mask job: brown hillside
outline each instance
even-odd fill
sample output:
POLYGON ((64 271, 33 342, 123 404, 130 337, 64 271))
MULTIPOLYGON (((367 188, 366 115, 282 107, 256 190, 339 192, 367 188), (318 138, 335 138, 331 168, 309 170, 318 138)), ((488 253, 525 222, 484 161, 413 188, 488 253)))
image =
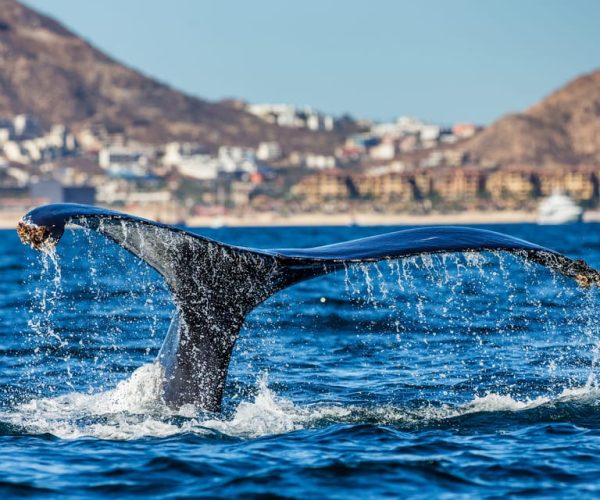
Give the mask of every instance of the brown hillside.
POLYGON ((576 79, 524 112, 505 116, 468 142, 467 148, 473 161, 484 165, 491 164, 527 163, 532 165, 559 164, 580 164, 587 163, 600 165, 600 70, 576 79))
POLYGON ((278 140, 286 151, 297 150, 304 151, 331 152, 340 139, 334 133, 319 133, 270 125, 239 109, 186 95, 117 62, 93 47, 57 22, 13 0, 0 0, 0 117, 23 113, 35 115, 46 125, 63 122, 76 130, 88 124, 103 124, 115 131, 123 131, 131 137, 145 142, 158 143, 176 139, 198 141, 210 146, 221 144, 233 144, 253 146, 264 140, 278 140))

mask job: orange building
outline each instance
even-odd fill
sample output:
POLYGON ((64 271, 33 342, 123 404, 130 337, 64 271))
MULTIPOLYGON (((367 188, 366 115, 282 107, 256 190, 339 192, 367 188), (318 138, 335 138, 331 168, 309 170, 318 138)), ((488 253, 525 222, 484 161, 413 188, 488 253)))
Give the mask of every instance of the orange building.
POLYGON ((567 194, 577 201, 589 201, 598 198, 598 182, 597 169, 590 166, 581 166, 566 168, 563 166, 554 166, 548 167, 540 168, 538 173, 541 196, 548 196, 555 191, 560 191, 567 194))
POLYGON ((512 165, 495 171, 489 174, 485 181, 485 189, 491 196, 494 200, 509 199, 517 201, 523 201, 539 195, 539 182, 535 175, 535 168, 524 165, 512 165))
POLYGON ((318 203, 325 200, 346 199, 355 195, 357 191, 352 179, 347 173, 337 169, 328 169, 316 174, 306 177, 292 187, 292 194, 300 197, 310 203, 318 203))
POLYGON ((436 170, 432 178, 433 189, 442 199, 447 200, 476 199, 482 194, 484 187, 484 175, 481 170, 473 168, 454 168, 452 169, 436 170))
POLYGON ((362 197, 369 197, 374 199, 388 202, 393 201, 407 202, 413 199, 414 195, 413 185, 409 176, 401 172, 387 172, 382 174, 370 173, 353 177, 354 183, 357 189, 358 194, 362 197))

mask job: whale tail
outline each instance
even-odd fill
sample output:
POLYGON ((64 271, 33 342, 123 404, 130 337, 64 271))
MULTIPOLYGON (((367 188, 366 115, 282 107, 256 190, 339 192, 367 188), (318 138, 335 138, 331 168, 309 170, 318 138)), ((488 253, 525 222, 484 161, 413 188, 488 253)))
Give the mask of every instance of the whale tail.
POLYGON ((164 399, 168 404, 179 405, 190 403, 209 411, 219 411, 231 354, 240 330, 248 313, 271 295, 297 282, 335 271, 349 263, 378 261, 425 253, 491 251, 500 250, 515 253, 575 279, 583 286, 600 285, 600 274, 582 261, 577 261, 529 242, 490 231, 460 227, 432 227, 412 229, 310 249, 282 249, 262 250, 229 245, 170 226, 110 210, 75 204, 55 204, 37 208, 29 212, 18 225, 17 230, 22 241, 38 250, 55 245, 60 239, 67 223, 77 224, 98 232, 146 262, 163 276, 176 305, 176 313, 158 357, 164 371, 164 399))

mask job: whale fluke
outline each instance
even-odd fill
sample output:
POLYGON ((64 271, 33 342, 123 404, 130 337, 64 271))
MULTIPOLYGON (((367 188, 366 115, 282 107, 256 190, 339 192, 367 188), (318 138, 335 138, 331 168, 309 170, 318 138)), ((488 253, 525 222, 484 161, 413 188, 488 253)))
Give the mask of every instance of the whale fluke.
POLYGON ((176 406, 189 403, 209 411, 219 411, 231 354, 239 332, 248 313, 271 295, 295 283, 338 270, 350 263, 379 261, 427 253, 493 251, 503 251, 515 253, 576 280, 581 286, 600 285, 600 273, 579 260, 573 260, 554 251, 520 239, 487 230, 451 226, 415 228, 336 244, 306 249, 256 249, 228 245, 175 227, 114 211, 78 204, 54 204, 35 208, 23 217, 17 228, 21 241, 40 251, 58 244, 67 223, 83 226, 99 233, 126 249, 147 263, 162 275, 172 295, 177 311, 158 357, 165 373, 163 397, 166 403, 176 406))

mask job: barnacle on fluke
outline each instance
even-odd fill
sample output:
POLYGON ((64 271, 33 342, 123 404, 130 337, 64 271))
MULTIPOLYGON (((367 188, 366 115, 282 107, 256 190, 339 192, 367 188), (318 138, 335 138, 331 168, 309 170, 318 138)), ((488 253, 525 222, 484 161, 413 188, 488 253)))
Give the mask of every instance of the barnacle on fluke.
POLYGON ((575 263, 576 272, 575 279, 578 284, 584 288, 588 288, 593 285, 600 286, 600 271, 594 269, 589 266, 585 261, 581 260, 576 260, 575 263))
POLYGON ((563 275, 574 279, 578 285, 584 288, 588 288, 593 285, 600 286, 600 272, 588 265, 585 261, 580 259, 576 260, 557 253, 545 251, 539 252, 534 252, 528 251, 524 257, 548 267, 550 269, 563 275))
POLYGON ((47 227, 34 224, 23 221, 20 221, 17 226, 17 232, 22 243, 26 244, 37 250, 41 250, 50 246, 54 246, 57 242, 51 236, 51 232, 47 227))

